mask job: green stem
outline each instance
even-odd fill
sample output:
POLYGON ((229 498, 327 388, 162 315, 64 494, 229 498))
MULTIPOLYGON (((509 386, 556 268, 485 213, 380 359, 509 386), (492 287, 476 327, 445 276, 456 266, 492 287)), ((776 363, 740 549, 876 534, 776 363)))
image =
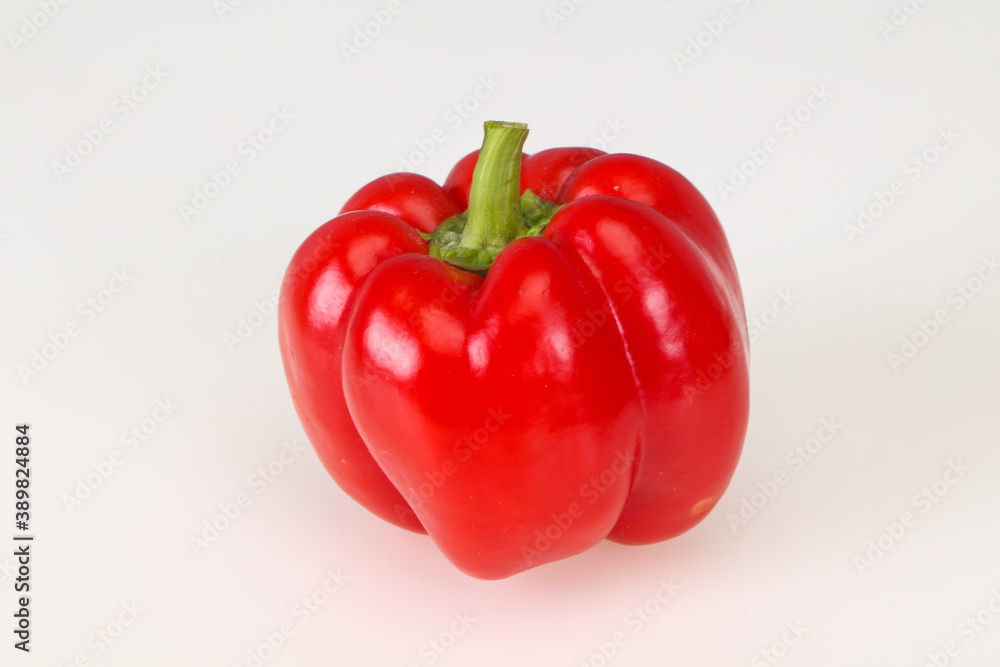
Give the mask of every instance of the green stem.
POLYGON ((486 121, 485 126, 485 138, 475 166, 470 192, 468 218, 460 243, 461 247, 477 250, 498 251, 514 240, 525 235, 527 231, 522 215, 520 197, 520 178, 522 149, 528 133, 527 124, 496 121, 486 121))
POLYGON ((469 209, 444 221, 430 234, 423 235, 429 241, 429 254, 451 264, 485 276, 492 263, 506 246, 515 240, 527 236, 539 236, 560 206, 539 197, 529 190, 520 195, 521 152, 528 132, 527 125, 520 123, 489 121, 485 123, 485 138, 474 170, 470 192, 469 209))

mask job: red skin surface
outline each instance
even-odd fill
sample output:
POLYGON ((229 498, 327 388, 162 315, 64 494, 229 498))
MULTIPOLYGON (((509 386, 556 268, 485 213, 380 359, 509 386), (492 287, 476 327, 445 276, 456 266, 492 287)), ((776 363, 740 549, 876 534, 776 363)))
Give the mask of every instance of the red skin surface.
POLYGON ((442 187, 408 173, 376 179, 348 201, 343 214, 319 227, 298 249, 285 275, 279 307, 279 341, 293 401, 307 434, 326 468, 346 493, 387 521, 429 535, 453 564, 474 577, 496 579, 582 552, 605 538, 630 545, 658 542, 688 531, 712 509, 730 482, 741 451, 749 414, 747 334, 739 282, 723 230, 704 197, 678 172, 649 158, 567 147, 524 157, 521 187, 564 204, 540 237, 519 239, 502 251, 485 279, 427 255, 427 245, 412 227, 427 231, 465 207, 476 153, 462 159, 442 187))
POLYGON ((357 191, 341 208, 341 214, 353 211, 370 210, 381 211, 394 215, 419 230, 428 233, 432 232, 440 222, 465 210, 467 204, 459 207, 452 198, 447 195, 438 184, 426 177, 417 174, 404 172, 384 176, 374 180, 357 191))

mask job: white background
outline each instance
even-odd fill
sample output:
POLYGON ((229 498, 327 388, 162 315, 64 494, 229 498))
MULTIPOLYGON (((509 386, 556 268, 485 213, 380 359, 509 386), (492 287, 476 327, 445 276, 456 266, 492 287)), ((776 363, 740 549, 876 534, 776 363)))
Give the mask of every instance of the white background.
POLYGON ((770 665, 760 651, 773 650, 782 665, 924 665, 930 653, 951 665, 994 665, 1000 644, 1000 592, 1000 486, 997 481, 1000 280, 988 263, 1000 252, 997 192, 1000 103, 999 5, 987 0, 900 2, 892 32, 893 1, 621 1, 555 2, 401 1, 387 26, 348 59, 343 49, 389 2, 247 1, 221 15, 211 0, 160 3, 71 1, 47 19, 35 0, 7 0, 0 16, 0 319, 0 543, 0 664, 241 665, 285 622, 295 631, 263 665, 770 665), (286 441, 306 445, 284 382, 273 315, 266 304, 295 248, 363 183, 394 170, 440 127, 445 137, 415 168, 440 182, 457 159, 478 147, 488 118, 529 122, 528 151, 607 140, 606 150, 650 155, 682 171, 711 199, 730 237, 752 321, 752 412, 744 456, 726 497, 700 526, 676 540, 646 548, 603 544, 582 555, 497 582, 474 581, 451 566, 427 539, 377 520, 339 490, 307 447, 263 490, 250 477, 280 455, 286 441), (32 653, 26 657, 12 647, 14 424, 32 424, 32 653), (241 170, 201 213, 186 221, 179 210, 231 159, 241 170), (243 492, 252 503, 197 555, 189 541, 243 492), (239 146, 267 125, 275 109, 295 116, 251 162, 239 146), (153 415, 158 398, 178 407, 132 452, 121 436, 153 415), (824 418, 842 426, 800 470, 785 456, 817 435, 824 418), (69 510, 66 499, 117 450, 123 459, 89 496, 69 510), (306 619, 295 607, 338 571, 349 579, 306 619), (69 173, 57 167, 106 117, 113 128, 69 173), (849 232, 861 206, 876 211, 897 179, 895 200, 859 234, 849 232), (226 341, 243 319, 262 324, 237 346, 226 341), (740 165, 768 142, 777 147, 762 166, 740 165), (160 68, 162 82, 133 94, 148 68, 160 68), (745 525, 734 522, 744 500, 762 505, 745 525), (37 375, 21 376, 44 347, 51 357, 37 375), (681 588, 665 605, 655 600, 663 580, 681 588), (896 537, 885 534, 906 512, 914 518, 896 537), (121 96, 145 98, 123 118, 121 96), (897 364, 905 338, 920 345, 897 364), (765 482, 784 472, 788 483, 774 489, 765 482), (797 113, 802 121, 792 133, 783 117, 797 113), (942 482, 952 463, 965 472, 942 482), (106 302, 90 315, 87 298, 106 302), (932 164, 914 167, 925 149, 932 164))

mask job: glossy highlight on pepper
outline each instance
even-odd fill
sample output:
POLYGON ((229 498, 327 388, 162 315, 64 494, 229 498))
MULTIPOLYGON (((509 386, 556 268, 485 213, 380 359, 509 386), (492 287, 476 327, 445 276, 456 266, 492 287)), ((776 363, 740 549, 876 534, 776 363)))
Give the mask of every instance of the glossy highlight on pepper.
POLYGON ((654 159, 587 148, 556 148, 523 155, 526 125, 490 121, 482 148, 459 161, 442 186, 414 173, 391 174, 372 181, 347 201, 340 214, 314 231, 293 255, 282 285, 279 309, 279 341, 289 388, 302 425, 327 471, 351 497, 388 522, 429 535, 451 563, 472 576, 493 580, 585 551, 604 539, 638 546, 679 536, 701 521, 723 495, 737 464, 747 427, 749 396, 746 319, 736 269, 723 229, 704 197, 679 173, 654 159))

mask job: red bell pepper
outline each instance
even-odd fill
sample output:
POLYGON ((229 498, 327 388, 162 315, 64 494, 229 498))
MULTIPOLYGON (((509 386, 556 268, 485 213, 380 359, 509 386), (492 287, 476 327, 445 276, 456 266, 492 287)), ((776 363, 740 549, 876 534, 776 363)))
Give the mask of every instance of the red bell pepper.
POLYGON ((747 330, 737 271, 721 226, 704 197, 678 172, 648 157, 563 147, 523 156, 526 125, 488 121, 483 148, 460 161, 442 186, 416 174, 394 174, 374 180, 349 199, 339 215, 312 232, 294 255, 282 284, 279 314, 280 346, 291 395, 304 428, 327 471, 350 496, 386 521, 427 534, 456 566, 472 576, 492 580, 585 551, 605 538, 624 544, 652 544, 684 533, 706 516, 726 489, 739 459, 748 419, 747 330))

